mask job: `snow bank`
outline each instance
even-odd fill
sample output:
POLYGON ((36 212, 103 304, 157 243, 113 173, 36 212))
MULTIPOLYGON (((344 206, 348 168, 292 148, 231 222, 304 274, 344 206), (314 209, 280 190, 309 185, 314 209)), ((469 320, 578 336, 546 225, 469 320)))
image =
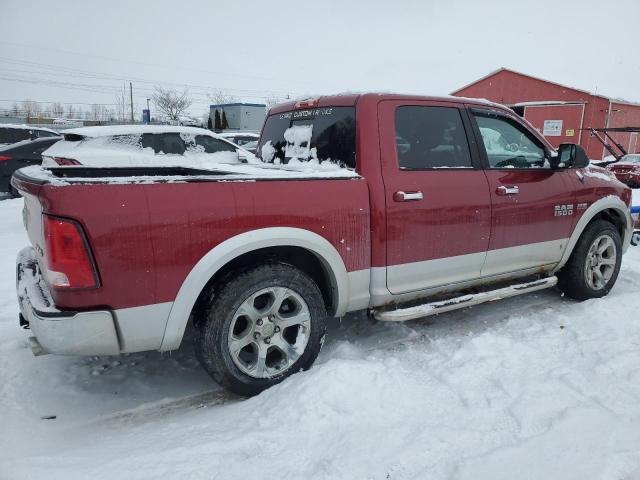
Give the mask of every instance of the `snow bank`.
POLYGON ((22 200, 0 201, 0 306, 0 405, 2 428, 0 439, 0 477, 4 480, 57 480, 114 479, 114 472, 128 480, 168 478, 177 480, 269 478, 322 479, 536 480, 640 479, 640 325, 636 313, 640 308, 640 248, 631 247, 625 256, 617 285, 607 298, 579 303, 564 299, 553 289, 406 324, 371 324, 363 315, 332 321, 318 364, 252 399, 243 401, 222 392, 199 368, 188 343, 171 355, 153 352, 117 357, 32 357, 27 345, 28 332, 18 329, 13 270, 15 255, 27 242, 21 219, 22 200))

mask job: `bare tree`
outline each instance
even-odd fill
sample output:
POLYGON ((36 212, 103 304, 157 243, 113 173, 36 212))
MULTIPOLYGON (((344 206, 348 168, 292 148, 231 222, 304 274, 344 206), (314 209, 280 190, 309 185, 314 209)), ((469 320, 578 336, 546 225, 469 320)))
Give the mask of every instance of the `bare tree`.
POLYGON ((100 121, 104 120, 107 114, 106 109, 103 105, 97 104, 92 104, 91 107, 91 119, 96 121, 100 121))
POLYGON ((64 108, 62 104, 58 102, 57 102, 50 104, 50 113, 55 117, 62 117, 64 113, 64 108))
POLYGON ((12 106, 10 111, 11 115, 16 117, 19 115, 20 111, 17 103, 14 102, 12 106))
POLYGON ((27 99, 22 102, 22 109, 27 119, 28 120, 33 117, 40 113, 40 107, 38 103, 32 100, 27 99))
POLYGON ((72 119, 76 117, 77 113, 73 105, 68 105, 67 110, 66 116, 68 119, 72 119))
POLYGON ((208 94, 210 101, 215 105, 220 105, 230 103, 234 103, 239 101, 238 97, 228 94, 221 90, 219 88, 208 94))
POLYGON ((187 89, 185 89, 181 92, 170 89, 165 89, 159 86, 155 86, 155 91, 152 96, 152 99, 156 107, 170 119, 176 121, 183 114, 184 114, 191 105, 193 101, 191 98, 187 89))
POLYGON ((265 102, 267 109, 269 109, 275 105, 286 101, 286 98, 282 97, 275 96, 272 96, 265 98, 265 102))
POLYGON ((126 87, 123 86, 121 91, 116 95, 115 102, 116 115, 118 120, 122 122, 126 121, 128 117, 128 112, 130 115, 130 107, 129 102, 126 91, 126 87))

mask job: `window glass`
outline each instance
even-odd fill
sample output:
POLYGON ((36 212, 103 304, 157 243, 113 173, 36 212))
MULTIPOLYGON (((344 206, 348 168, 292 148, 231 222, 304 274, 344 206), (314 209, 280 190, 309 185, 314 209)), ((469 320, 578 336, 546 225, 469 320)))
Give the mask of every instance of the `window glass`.
POLYGON ((395 117, 397 154, 400 168, 410 170, 420 170, 434 168, 472 168, 470 152, 460 113, 458 108, 421 106, 402 106, 397 108, 395 117))
POLYGON ((550 163, 546 157, 544 148, 537 143, 527 131, 520 126, 504 118, 488 115, 476 114, 475 116, 483 142, 490 168, 550 168, 550 163))
POLYGON ((230 144, 215 138, 205 135, 197 135, 195 138, 195 144, 204 148, 204 153, 215 153, 225 151, 229 151, 233 152, 237 150, 230 144))
POLYGON ((287 164, 291 162, 317 161, 321 162, 331 161, 349 168, 355 168, 356 164, 355 151, 355 107, 322 107, 304 110, 298 110, 271 115, 267 118, 256 154, 266 163, 287 164))
POLYGON ((58 135, 52 132, 41 130, 36 130, 35 132, 37 137, 41 138, 58 136, 58 135))
POLYGON ((9 144, 31 139, 31 130, 26 129, 6 128, 0 128, 0 143, 9 144))
POLYGON ((257 137, 247 136, 239 136, 234 138, 233 142, 240 146, 244 145, 248 143, 257 141, 257 137))
POLYGON ((145 133, 141 135, 140 142, 140 146, 143 148, 152 148, 156 154, 157 153, 159 152, 158 146, 157 148, 156 143, 160 143, 155 141, 157 136, 159 136, 155 134, 145 133))
POLYGON ((185 143, 180 134, 178 133, 164 133, 157 135, 156 143, 157 142, 158 153, 183 155, 186 149, 185 143))

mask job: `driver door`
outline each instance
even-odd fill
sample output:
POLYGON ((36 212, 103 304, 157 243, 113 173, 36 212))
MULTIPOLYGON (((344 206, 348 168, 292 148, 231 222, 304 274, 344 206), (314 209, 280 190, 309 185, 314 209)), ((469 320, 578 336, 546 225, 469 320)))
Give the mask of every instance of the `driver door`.
POLYGON ((472 109, 470 113, 489 185, 492 210, 491 233, 486 260, 482 270, 483 277, 551 265, 559 261, 570 236, 575 210, 574 195, 569 176, 573 171, 552 169, 549 161, 550 151, 518 118, 487 109, 472 109))

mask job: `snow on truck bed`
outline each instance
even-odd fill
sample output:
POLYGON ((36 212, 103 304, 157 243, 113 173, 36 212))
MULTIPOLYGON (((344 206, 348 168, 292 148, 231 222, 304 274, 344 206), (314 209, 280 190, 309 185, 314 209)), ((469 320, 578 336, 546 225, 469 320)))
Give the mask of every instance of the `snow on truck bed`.
MULTIPOLYGON (((62 178, 56 175, 49 169, 39 166, 32 166, 21 169, 23 173, 37 180, 41 180, 57 186, 84 183, 107 183, 114 184, 137 183, 154 183, 167 182, 176 183, 196 180, 201 181, 241 181, 311 179, 350 179, 361 178, 355 171, 339 167, 328 162, 318 163, 304 163, 299 162, 294 165, 250 164, 232 164, 220 163, 213 166, 208 162, 204 165, 195 162, 180 165, 185 168, 192 168, 198 171, 198 174, 180 175, 162 175, 162 168, 157 168, 157 174, 150 175, 146 174, 126 176, 101 176, 97 168, 95 177, 84 175, 80 177, 66 176, 62 178), (210 173, 203 172, 210 169, 210 173)), ((163 167, 155 162, 154 167, 163 167)), ((176 166, 172 163, 166 167, 176 166)), ((64 169, 71 173, 72 169, 64 169)), ((56 171, 65 171, 61 169, 56 171)))
POLYGON ((225 393, 209 379, 194 359, 189 337, 178 351, 163 354, 150 352, 117 357, 32 356, 27 343, 28 332, 18 328, 14 273, 15 255, 28 243, 21 219, 22 199, 0 201, 0 463, 1 480, 93 480, 222 479, 229 480, 275 478, 307 479, 552 480, 635 480, 640 478, 640 321, 640 247, 631 247, 623 259, 619 281, 608 297, 579 303, 561 298, 557 291, 549 290, 403 324, 371 324, 362 314, 332 321, 322 353, 314 367, 247 401, 225 393))

